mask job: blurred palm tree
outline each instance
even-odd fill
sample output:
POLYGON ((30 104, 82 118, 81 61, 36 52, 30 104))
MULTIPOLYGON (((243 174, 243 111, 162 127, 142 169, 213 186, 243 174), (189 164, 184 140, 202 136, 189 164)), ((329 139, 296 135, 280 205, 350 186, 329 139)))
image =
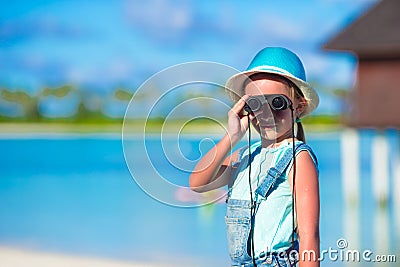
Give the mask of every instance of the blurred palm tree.
POLYGON ((71 85, 64 85, 59 87, 53 88, 45 88, 38 94, 43 97, 51 96, 55 96, 61 98, 66 96, 74 90, 75 90, 73 86, 71 85))
POLYGON ((133 93, 132 93, 127 90, 123 88, 117 88, 114 93, 114 98, 116 98, 118 100, 124 101, 128 101, 128 102, 132 99, 133 95, 133 93))
POLYGON ((23 90, 19 90, 11 91, 5 88, 4 87, 1 91, 1 96, 4 100, 20 104, 23 108, 24 112, 24 117, 28 120, 34 121, 38 121, 40 117, 40 115, 38 109, 38 97, 36 96, 30 96, 27 92, 23 90))

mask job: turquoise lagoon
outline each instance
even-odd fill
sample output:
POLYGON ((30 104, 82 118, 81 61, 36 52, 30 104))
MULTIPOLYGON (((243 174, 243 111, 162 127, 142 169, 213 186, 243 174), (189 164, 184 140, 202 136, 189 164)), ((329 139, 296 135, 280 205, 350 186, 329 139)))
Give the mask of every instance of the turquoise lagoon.
MULTIPOLYGON (((123 149, 120 135, 25 135, 21 136, 3 135, 0 139, 0 204, 0 245, 14 247, 61 253, 156 263, 169 263, 179 266, 228 266, 229 262, 226 241, 224 220, 225 206, 223 201, 209 205, 196 207, 200 204, 190 198, 181 200, 184 207, 167 204, 179 195, 169 190, 158 189, 155 197, 150 190, 144 191, 136 181, 144 181, 158 175, 167 177, 168 182, 184 187, 188 184, 189 169, 194 166, 201 153, 207 150, 218 137, 204 140, 204 136, 181 135, 178 140, 174 137, 147 136, 144 141, 140 136, 128 138, 123 149), (128 170, 123 153, 124 149, 126 153, 133 153, 134 164, 128 170), (134 148, 144 146, 146 154, 141 151, 134 148), (171 163, 184 162, 184 168, 171 163), (181 153, 168 153, 167 158, 165 151, 177 151, 181 153), (154 170, 149 169, 149 160, 154 170)), ((396 255, 399 262, 400 241, 399 236, 400 223, 395 194, 392 184, 395 176, 394 170, 400 149, 398 132, 393 130, 382 133, 389 144, 389 161, 390 189, 386 205, 378 205, 373 196, 371 165, 371 143, 377 132, 370 130, 358 131, 359 138, 360 172, 359 204, 346 204, 342 187, 341 166, 341 149, 342 135, 338 132, 308 135, 308 141, 318 155, 320 170, 321 218, 321 249, 338 251, 336 260, 326 254, 322 266, 344 266, 357 264, 340 259, 340 253, 353 249, 361 251, 369 250, 375 254, 396 255), (346 239, 347 247, 339 250, 337 242, 342 239, 346 239)), ((373 266, 373 262, 367 263, 361 259, 361 266, 368 265, 373 266)), ((155 182, 154 186, 163 186, 155 182)))

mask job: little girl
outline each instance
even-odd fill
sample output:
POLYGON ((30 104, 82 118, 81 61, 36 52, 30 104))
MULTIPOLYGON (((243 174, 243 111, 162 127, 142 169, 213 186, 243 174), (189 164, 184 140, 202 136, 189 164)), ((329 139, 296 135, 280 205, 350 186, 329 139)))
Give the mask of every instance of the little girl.
POLYGON ((267 47, 260 51, 252 61, 247 70, 228 79, 226 87, 230 96, 236 103, 228 113, 228 132, 197 164, 190 177, 190 187, 197 192, 203 192, 227 185, 229 189, 227 200, 227 211, 225 219, 227 228, 229 251, 233 266, 295 266, 297 261, 301 267, 310 266, 319 266, 319 192, 317 159, 309 146, 305 144, 305 137, 300 119, 314 110, 318 105, 319 99, 317 93, 306 81, 304 67, 297 55, 287 49, 279 47, 267 47), (231 150, 251 128, 250 123, 260 135, 260 141, 249 145, 230 154, 231 150))

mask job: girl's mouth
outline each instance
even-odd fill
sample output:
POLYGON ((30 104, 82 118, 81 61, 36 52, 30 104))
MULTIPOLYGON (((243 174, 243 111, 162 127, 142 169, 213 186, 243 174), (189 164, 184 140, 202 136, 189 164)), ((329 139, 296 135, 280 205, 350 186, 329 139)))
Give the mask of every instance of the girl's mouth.
POLYGON ((260 125, 261 128, 268 129, 274 129, 277 127, 274 125, 260 125))
POLYGON ((259 121, 259 126, 263 128, 275 128, 276 126, 275 122, 270 120, 268 121, 259 121))

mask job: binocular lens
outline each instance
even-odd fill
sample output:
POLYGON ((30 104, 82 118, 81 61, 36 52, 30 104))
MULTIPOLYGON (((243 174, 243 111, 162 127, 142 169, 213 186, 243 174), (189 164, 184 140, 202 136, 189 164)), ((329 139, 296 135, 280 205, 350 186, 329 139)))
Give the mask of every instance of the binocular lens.
POLYGON ((259 111, 266 102, 268 102, 269 106, 274 110, 279 110, 277 111, 283 110, 287 108, 291 105, 291 101, 286 97, 282 95, 261 95, 259 96, 253 96, 249 97, 246 101, 246 105, 244 109, 248 112, 254 112, 259 111))
POLYGON ((275 110, 282 110, 287 108, 286 102, 284 101, 283 97, 279 96, 278 96, 274 98, 273 98, 271 102, 271 107, 275 110))
POLYGON ((261 101, 257 98, 254 98, 250 97, 247 102, 247 104, 251 110, 251 111, 255 112, 261 109, 262 105, 261 101))

